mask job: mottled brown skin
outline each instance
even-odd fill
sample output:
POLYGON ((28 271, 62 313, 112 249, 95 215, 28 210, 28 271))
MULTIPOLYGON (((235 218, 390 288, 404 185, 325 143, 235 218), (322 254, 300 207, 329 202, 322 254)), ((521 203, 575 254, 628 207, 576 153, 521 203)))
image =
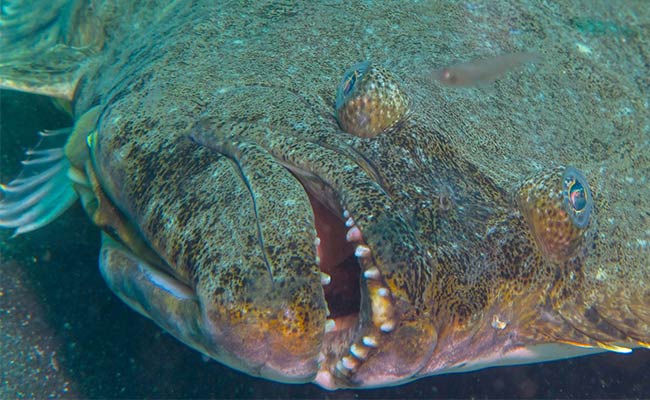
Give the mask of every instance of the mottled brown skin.
MULTIPOLYGON (((648 256, 640 250, 620 257, 620 271, 610 270, 605 253, 629 251, 599 233, 606 217, 606 195, 595 191, 596 209, 587 228, 578 229, 562 216, 561 203, 547 191, 561 192, 563 165, 588 159, 589 150, 576 144, 574 159, 558 151, 552 159, 537 159, 541 172, 515 155, 508 163, 486 150, 476 152, 464 135, 463 98, 455 106, 439 88, 419 75, 412 38, 427 31, 428 20, 414 18, 408 36, 389 35, 396 21, 387 4, 365 9, 323 10, 316 4, 296 5, 296 13, 267 14, 261 5, 231 3, 218 10, 209 1, 191 8, 183 2, 154 18, 144 9, 122 19, 99 6, 97 12, 106 23, 105 48, 88 68, 77 89, 75 111, 78 116, 97 104, 102 110, 97 125, 97 144, 92 149, 92 168, 101 182, 101 191, 136 228, 107 242, 102 257, 109 284, 123 299, 188 344, 229 365, 249 373, 282 381, 314 381, 327 388, 393 385, 436 373, 459 371, 483 359, 494 360, 512 351, 544 344, 566 343, 602 349, 647 346, 650 341, 650 283, 638 278, 633 289, 628 278, 649 276, 648 256), (326 305, 316 260, 314 217, 307 193, 319 189, 338 216, 347 209, 372 253, 360 262, 361 271, 377 267, 379 279, 361 279, 359 318, 348 328, 325 333, 326 305), (388 67, 410 105, 396 124, 392 118, 382 132, 361 137, 341 129, 333 109, 336 86, 346 68, 363 58, 379 64, 401 56, 388 67), (181 301, 140 278, 136 257, 127 248, 129 234, 143 239, 165 264, 151 266, 167 272, 197 297, 181 301), (350 347, 371 335, 378 342, 349 368, 340 368, 342 357, 350 357, 350 347), (376 36, 368 37, 357 26, 359 20, 373 21, 376 36), (381 319, 375 309, 380 287, 388 290, 381 319), (312 31, 315 15, 328 21, 312 31), (387 333, 380 328, 386 320, 394 325, 387 333), (144 21, 140 30, 130 27, 139 18, 144 21), (540 207, 549 218, 535 216, 540 207)), ((511 123, 478 106, 465 109, 510 138, 534 134, 526 130, 539 122, 511 123)), ((436 9, 403 11, 408 15, 436 15, 436 9)), ((553 84, 540 79, 538 91, 553 92, 553 84)), ((558 109, 543 121, 562 124, 558 109)), ((600 181, 591 167, 588 182, 600 181)))
POLYGON ((398 82, 389 71, 375 65, 371 65, 368 71, 364 71, 363 75, 353 74, 354 81, 341 82, 348 89, 353 85, 348 97, 336 111, 337 120, 342 130, 359 137, 374 137, 401 122, 407 114, 409 106, 408 96, 401 89, 398 82))

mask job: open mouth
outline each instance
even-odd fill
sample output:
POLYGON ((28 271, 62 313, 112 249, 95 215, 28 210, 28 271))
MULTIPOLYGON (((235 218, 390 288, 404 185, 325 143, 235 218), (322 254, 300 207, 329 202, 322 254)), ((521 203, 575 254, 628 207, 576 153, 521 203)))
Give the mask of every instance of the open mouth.
MULTIPOLYGON (((323 387, 359 386, 353 381, 364 364, 390 342, 389 336, 396 328, 399 321, 395 300, 387 282, 388 275, 385 270, 394 256, 385 252, 381 243, 386 228, 393 239, 398 237, 408 241, 411 237, 401 234, 406 228, 402 220, 392 218, 393 204, 382 188, 378 186, 370 173, 361 166, 349 162, 349 155, 308 142, 294 142, 292 136, 284 136, 284 143, 267 143, 264 137, 259 138, 260 145, 267 148, 277 161, 299 181, 309 198, 313 214, 316 233, 315 244, 326 307, 327 318, 323 327, 325 333, 319 355, 319 371, 316 380, 323 387), (279 146, 302 146, 302 152, 312 155, 313 159, 303 160, 294 158, 291 152, 279 146), (331 170, 317 170, 313 165, 331 164, 331 170)), ((227 145, 223 145, 213 137, 210 120, 198 123, 192 138, 195 142, 235 159, 239 156, 227 145)), ((417 244, 408 244, 404 247, 414 248, 417 244)))
POLYGON ((360 266, 355 253, 355 241, 361 241, 361 233, 357 227, 348 228, 343 220, 312 194, 308 191, 310 202, 313 210, 318 238, 316 244, 319 267, 322 273, 322 280, 325 298, 329 308, 329 318, 338 323, 337 328, 342 328, 344 319, 358 319, 360 304, 360 266))
POLYGON ((353 217, 338 200, 332 189, 315 177, 305 175, 291 167, 292 172, 302 184, 308 194, 314 215, 314 220, 317 233, 316 248, 325 298, 328 308, 328 317, 325 328, 325 337, 321 352, 321 373, 327 374, 326 382, 318 382, 324 386, 328 386, 327 382, 335 378, 348 380, 377 349, 388 334, 395 329, 395 315, 391 293, 386 284, 373 256, 371 247, 364 239, 361 228, 356 225, 353 217))

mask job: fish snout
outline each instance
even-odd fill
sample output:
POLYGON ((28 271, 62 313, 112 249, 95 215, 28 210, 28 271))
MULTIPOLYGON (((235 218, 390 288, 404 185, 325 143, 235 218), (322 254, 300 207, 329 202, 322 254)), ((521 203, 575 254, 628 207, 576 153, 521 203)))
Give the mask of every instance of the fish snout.
POLYGON ((312 381, 318 369, 318 353, 323 341, 325 313, 318 287, 307 283, 303 285, 274 285, 266 289, 257 288, 254 293, 249 293, 249 302, 244 299, 237 301, 207 297, 203 299, 204 317, 207 334, 214 343, 213 349, 218 352, 225 351, 230 355, 218 354, 215 358, 221 362, 230 358, 237 363, 234 367, 250 374, 281 382, 296 383, 304 383, 312 381))

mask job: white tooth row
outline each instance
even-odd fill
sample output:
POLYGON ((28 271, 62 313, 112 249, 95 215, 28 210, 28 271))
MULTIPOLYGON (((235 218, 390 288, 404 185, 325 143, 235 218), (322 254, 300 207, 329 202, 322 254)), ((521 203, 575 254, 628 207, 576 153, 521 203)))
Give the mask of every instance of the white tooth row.
MULTIPOLYGON (((362 234, 359 228, 355 226, 355 222, 346 209, 343 213, 344 218, 346 218, 345 226, 349 228, 346 234, 346 242, 359 242, 363 239, 362 234)), ((355 249, 355 256, 360 258, 364 258, 370 256, 370 248, 363 244, 359 244, 355 249)))
POLYGON ((382 332, 387 333, 393 331, 395 327, 395 323, 392 319, 393 309, 390 297, 390 291, 384 287, 375 287, 370 289, 370 296, 372 312, 371 315, 372 320, 375 326, 379 328, 382 332))
POLYGON ((364 336, 362 340, 363 344, 352 344, 349 349, 351 356, 344 356, 337 364, 337 369, 343 373, 347 373, 355 369, 359 366, 359 361, 363 361, 367 358, 370 348, 374 348, 378 346, 377 340, 372 336, 364 336))
MULTIPOLYGON (((323 272, 320 272, 320 279, 321 285, 325 286, 330 284, 331 280, 331 276, 323 272)), ((316 247, 317 248, 320 246, 321 240, 317 235, 314 241, 315 248, 316 247)), ((315 263, 320 266, 320 257, 317 255, 315 258, 315 263)))
MULTIPOLYGON (((374 348, 378 347, 378 340, 373 336, 364 336, 362 339, 362 344, 353 343, 349 349, 350 356, 345 356, 337 363, 336 368, 343 373, 347 373, 357 368, 360 362, 367 358, 370 348, 374 348)), ((379 329, 383 332, 387 333, 392 331, 395 327, 395 323, 387 319, 387 302, 391 292, 386 288, 382 287, 375 290, 379 298, 370 299, 373 303, 373 318, 375 323, 379 323, 379 329), (383 297, 383 301, 378 299, 383 297)), ((346 241, 351 242, 360 242, 363 238, 360 229, 355 224, 348 211, 344 209, 343 216, 346 220, 345 224, 349 229, 346 234, 346 241)), ((364 278, 368 279, 377 280, 381 280, 381 274, 377 267, 371 267, 363 272, 364 278)), ((359 258, 365 258, 370 256, 371 250, 367 245, 359 244, 355 249, 355 256, 359 258)), ((328 319, 326 325, 326 332, 333 330, 335 325, 333 320, 328 319), (332 327, 328 329, 328 325, 331 321, 332 327)))

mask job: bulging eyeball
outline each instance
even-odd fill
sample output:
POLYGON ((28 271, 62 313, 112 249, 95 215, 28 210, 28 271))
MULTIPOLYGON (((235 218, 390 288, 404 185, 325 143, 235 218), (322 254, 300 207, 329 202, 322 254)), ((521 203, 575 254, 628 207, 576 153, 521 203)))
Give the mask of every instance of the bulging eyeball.
POLYGON ((588 226, 593 206, 592 195, 586 180, 580 171, 572 167, 561 167, 544 174, 533 177, 524 183, 519 190, 517 202, 530 225, 535 239, 547 258, 557 262, 562 262, 576 255, 581 247, 584 240, 584 232, 588 226))
POLYGON ((362 137, 374 137, 394 126, 403 119, 408 110, 409 100, 392 74, 379 66, 375 66, 366 61, 349 68, 338 86, 335 106, 337 119, 342 130, 351 134, 362 137))

